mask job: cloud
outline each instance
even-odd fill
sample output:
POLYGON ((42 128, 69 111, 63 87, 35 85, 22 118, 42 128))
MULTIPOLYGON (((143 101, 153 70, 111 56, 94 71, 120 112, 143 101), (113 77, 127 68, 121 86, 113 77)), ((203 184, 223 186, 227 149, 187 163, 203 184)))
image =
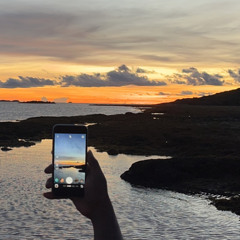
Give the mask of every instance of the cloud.
MULTIPOLYGON (((5 82, 0 81, 0 88, 26 88, 37 87, 52 86, 56 85, 64 87, 74 86, 85 87, 102 87, 113 86, 117 87, 130 85, 141 86, 162 86, 167 84, 163 81, 150 80, 145 76, 140 76, 136 73, 130 70, 127 66, 123 64, 123 65, 119 66, 116 70, 110 71, 104 74, 96 73, 90 74, 82 73, 78 75, 70 75, 60 76, 58 81, 47 79, 31 77, 25 77, 19 76, 18 79, 10 78, 5 82)), ((48 101, 44 96, 42 101, 48 101)))
POLYGON ((198 69, 192 67, 187 69, 182 69, 182 72, 185 73, 191 73, 197 70, 198 69))
POLYGON ((231 77, 236 81, 234 82, 240 83, 240 69, 237 70, 239 71, 234 71, 230 69, 229 68, 228 72, 231 77))
POLYGON ((183 74, 175 74, 173 80, 170 81, 173 83, 180 84, 184 84, 197 86, 202 85, 207 85, 222 86, 224 83, 223 76, 218 74, 213 74, 213 75, 206 72, 199 72, 196 68, 190 67, 192 68, 184 69, 182 71, 183 74))
POLYGON ((0 81, 0 88, 26 88, 37 87, 52 86, 56 84, 56 81, 51 80, 47 79, 36 78, 32 77, 25 77, 19 76, 18 79, 12 78, 10 78, 5 82, 0 81))
POLYGON ((110 87, 111 86, 123 86, 128 85, 147 86, 159 86, 166 85, 166 83, 165 82, 151 81, 145 76, 138 76, 136 73, 126 72, 112 71, 107 73, 107 81, 110 87))
POLYGON ((172 83, 177 84, 186 84, 186 81, 181 81, 183 80, 174 79, 176 80, 170 80, 172 83))
POLYGON ((182 95, 193 95, 193 92, 191 91, 183 91, 179 94, 182 95))
POLYGON ((168 93, 162 92, 160 92, 156 95, 165 96, 171 95, 168 93))
POLYGON ((136 73, 155 73, 155 71, 151 71, 141 68, 138 67, 136 71, 136 73))
POLYGON ((200 92, 199 91, 198 96, 202 97, 203 96, 208 96, 214 94, 211 92, 200 92))
POLYGON ((142 55, 140 56, 139 57, 139 58, 145 60, 149 60, 159 62, 169 62, 172 60, 168 57, 166 57, 155 55, 142 55))
POLYGON ((68 98, 64 97, 60 97, 62 98, 57 98, 53 100, 55 103, 67 103, 68 98))
POLYGON ((89 75, 91 74, 82 74, 75 76, 68 75, 64 76, 61 77, 61 85, 64 87, 74 86, 89 87, 98 87, 107 86, 107 84, 103 79, 102 81, 101 75, 97 73, 98 74, 89 75))
POLYGON ((120 66, 119 65, 118 70, 120 72, 130 72, 130 69, 124 64, 120 66))
POLYGON ((136 73, 147 73, 147 71, 141 68, 137 68, 136 73))
POLYGON ((140 76, 136 73, 132 72, 126 65, 121 65, 121 66, 117 68, 118 69, 106 73, 106 75, 102 75, 98 73, 92 75, 86 74, 82 74, 75 76, 62 76, 61 82, 63 87, 71 86, 92 87, 96 87, 117 86, 125 86, 129 85, 144 86, 161 86, 166 85, 166 83, 162 81, 154 81, 149 80, 146 76, 140 76))
POLYGON ((41 101, 46 102, 48 102, 48 100, 44 95, 41 99, 41 101))
POLYGON ((146 5, 146 1, 112 1, 111 5, 108 0, 94 1, 73 1, 47 1, 14 0, 10 1, 1 1, 0 27, 1 31, 0 52, 9 56, 44 56, 50 59, 93 65, 103 65, 118 64, 124 60, 126 64, 141 63, 142 59, 155 65, 168 62, 177 64, 185 62, 214 63, 239 62, 237 54, 239 46, 237 37, 239 33, 238 23, 240 19, 239 12, 239 1, 234 0, 232 4, 227 4, 223 1, 204 1, 201 5, 196 1, 190 1, 182 7, 180 1, 175 0, 168 4, 162 5, 161 1, 151 1, 146 5), (225 14, 227 10, 230 14, 225 14))

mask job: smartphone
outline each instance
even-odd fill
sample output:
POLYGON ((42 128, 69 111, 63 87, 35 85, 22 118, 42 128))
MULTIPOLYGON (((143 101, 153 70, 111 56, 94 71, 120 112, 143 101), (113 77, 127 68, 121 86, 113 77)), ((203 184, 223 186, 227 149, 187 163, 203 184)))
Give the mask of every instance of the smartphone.
POLYGON ((87 127, 83 125, 62 124, 58 124, 53 127, 53 143, 52 158, 53 170, 52 179, 53 183, 52 192, 56 195, 65 197, 78 196, 83 196, 84 192, 86 176, 86 166, 87 144, 87 127))

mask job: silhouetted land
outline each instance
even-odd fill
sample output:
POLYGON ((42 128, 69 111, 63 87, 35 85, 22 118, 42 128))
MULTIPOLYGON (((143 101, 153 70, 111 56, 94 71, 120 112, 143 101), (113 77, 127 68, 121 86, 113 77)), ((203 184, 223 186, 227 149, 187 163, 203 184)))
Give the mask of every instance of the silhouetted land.
POLYGON ((19 100, 0 100, 0 102, 19 102, 19 100))
MULTIPOLYGON (((121 177, 133 184, 149 187, 161 188, 186 193, 210 193, 224 196, 233 197, 229 200, 220 200, 216 197, 212 199, 213 204, 220 209, 230 210, 240 215, 239 198, 234 196, 240 194, 240 150, 239 146, 240 140, 240 106, 225 106, 182 104, 177 103, 156 105, 143 113, 135 114, 131 113, 109 116, 99 114, 95 115, 72 117, 44 117, 32 118, 18 122, 11 122, 0 123, 0 146, 6 147, 29 146, 42 139, 51 138, 52 126, 57 123, 97 123, 89 126, 89 145, 96 147, 100 151, 106 151, 110 154, 116 154, 120 153, 144 155, 163 155, 172 156, 173 159, 162 160, 142 161, 135 164, 121 177)), ((232 105, 239 105, 236 100, 232 105)), ((239 96, 239 90, 235 90, 239 96)))
POLYGON ((36 103, 39 104, 55 104, 55 102, 47 101, 39 101, 35 100, 31 101, 26 101, 12 100, 0 100, 0 102, 10 102, 25 103, 29 103, 33 104, 31 103, 36 104, 36 103))
POLYGON ((215 94, 214 95, 206 96, 199 98, 191 98, 176 100, 175 103, 180 104, 199 105, 205 105, 210 106, 208 105, 223 106, 240 106, 240 87, 239 89, 233 90, 228 91, 215 94))
POLYGON ((55 104, 55 102, 47 101, 22 101, 18 103, 32 104, 55 104))

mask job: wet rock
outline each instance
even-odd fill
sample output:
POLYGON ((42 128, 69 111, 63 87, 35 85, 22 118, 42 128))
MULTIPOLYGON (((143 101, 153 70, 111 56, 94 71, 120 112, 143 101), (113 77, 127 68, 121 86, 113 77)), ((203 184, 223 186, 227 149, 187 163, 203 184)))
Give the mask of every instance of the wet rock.
POLYGON ((226 211, 230 211, 239 215, 240 215, 240 197, 238 196, 233 196, 233 197, 226 199, 222 199, 214 198, 210 199, 212 200, 212 204, 219 210, 226 211))
POLYGON ((12 150, 12 148, 6 147, 2 147, 1 150, 4 151, 8 151, 12 150))
POLYGON ((165 188, 189 193, 194 192, 198 193, 203 192, 225 195, 232 195, 240 193, 240 159, 210 158, 201 158, 180 158, 148 160, 140 161, 135 163, 125 172, 121 176, 121 178, 133 184, 140 185, 148 187, 165 188))
MULTIPOLYGON (((220 158, 172 158, 174 159, 158 160, 147 160, 136 162, 126 171, 121 176, 121 178, 134 185, 155 188, 166 189, 188 194, 211 194, 232 197, 240 194, 240 159, 220 158)), ((219 200, 214 199, 213 204, 219 209, 232 211, 240 215, 240 202, 239 198, 230 198, 230 200, 219 200)))
POLYGON ((106 152, 110 155, 118 155, 119 151, 118 153, 118 150, 111 148, 113 149, 110 149, 106 152))

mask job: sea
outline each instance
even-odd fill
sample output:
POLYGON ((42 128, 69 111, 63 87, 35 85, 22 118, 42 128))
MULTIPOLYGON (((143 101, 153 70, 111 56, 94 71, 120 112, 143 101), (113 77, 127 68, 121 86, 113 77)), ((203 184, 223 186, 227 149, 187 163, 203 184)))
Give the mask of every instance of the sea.
POLYGON ((138 108, 133 106, 121 106, 105 105, 85 104, 67 103, 45 104, 29 103, 7 102, 0 102, 0 122, 11 121, 16 121, 23 120, 29 118, 43 116, 74 116, 96 114, 103 114, 108 115, 123 114, 127 112, 138 113, 142 111, 138 108))
MULTIPOLYGON (((130 167, 132 163, 140 160, 155 159, 167 159, 171 156, 141 156, 121 154, 112 157, 105 152, 99 152, 93 147, 89 147, 97 158, 106 177, 108 184, 109 194, 115 210, 124 239, 137 240, 162 239, 166 240, 183 239, 223 239, 240 240, 240 217, 228 211, 218 211, 204 195, 187 195, 170 191, 133 186, 121 179, 120 175, 130 167)), ((42 194, 47 191, 45 184, 48 177, 44 172, 45 167, 51 163, 51 150, 52 144, 51 140, 46 139, 29 148, 22 147, 6 152, 0 152, 0 236, 0 240, 51 239, 65 240, 82 239, 93 239, 93 232, 91 222, 77 211, 70 200, 49 200, 44 198, 42 194)), ((56 104, 52 105, 32 104, 4 103, 0 103, 1 121, 15 121, 35 116, 64 116, 83 115, 95 113, 113 114, 140 111, 132 107, 111 106, 96 106, 84 104, 56 104), (8 113, 3 113, 5 108, 8 113)))

